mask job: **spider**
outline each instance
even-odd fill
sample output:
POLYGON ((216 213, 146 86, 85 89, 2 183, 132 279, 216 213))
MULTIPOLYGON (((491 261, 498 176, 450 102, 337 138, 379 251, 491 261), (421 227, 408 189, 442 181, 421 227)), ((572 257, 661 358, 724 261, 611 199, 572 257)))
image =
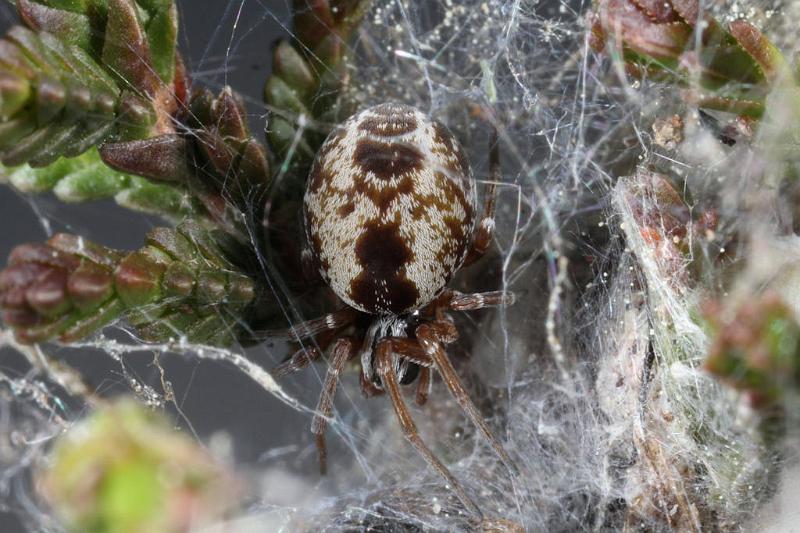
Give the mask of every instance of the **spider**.
POLYGON ((468 159, 461 145, 444 125, 409 106, 391 103, 368 108, 333 130, 319 151, 310 172, 304 202, 305 248, 302 261, 309 272, 317 273, 345 305, 340 310, 300 324, 283 334, 297 342, 314 339, 274 370, 278 376, 302 369, 328 351, 329 365, 311 428, 318 448, 321 472, 326 470, 325 432, 340 374, 347 362, 357 357, 361 367, 360 382, 366 396, 388 393, 405 437, 454 490, 467 509, 481 517, 480 510, 454 476, 421 439, 399 386, 416 382, 416 404, 426 404, 435 368, 454 398, 508 467, 513 463, 469 397, 444 348, 458 339, 458 331, 447 311, 467 311, 514 303, 512 292, 463 294, 445 287, 461 266, 471 264, 486 252, 493 236, 496 183, 499 176, 499 152, 495 130, 490 151, 491 178, 486 188, 486 200, 480 224, 475 224, 477 199, 468 159))

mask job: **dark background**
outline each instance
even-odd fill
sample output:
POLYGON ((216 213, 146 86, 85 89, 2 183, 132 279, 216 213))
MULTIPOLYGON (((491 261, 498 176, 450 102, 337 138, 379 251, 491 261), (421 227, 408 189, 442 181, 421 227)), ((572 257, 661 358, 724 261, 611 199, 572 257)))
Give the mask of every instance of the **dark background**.
MULTIPOLYGON (((309 430, 310 420, 271 397, 240 373, 226 365, 193 360, 187 356, 165 356, 160 360, 175 391, 178 406, 167 405, 167 410, 177 426, 194 431, 205 443, 218 431, 231 435, 236 462, 246 471, 248 466, 265 467, 278 462, 290 469, 305 472, 316 470, 316 462, 309 430), (265 451, 286 446, 286 454, 271 458, 264 458, 265 451)), ((228 83, 246 99, 252 128, 257 136, 262 136, 265 122, 261 91, 270 69, 272 43, 287 34, 290 26, 289 0, 178 0, 181 18, 180 45, 195 84, 207 86, 216 91, 228 83)), ((126 211, 110 201, 65 205, 49 194, 26 198, 7 186, 0 186, 0 265, 14 246, 25 242, 45 240, 48 236, 40 216, 50 221, 52 232, 64 231, 79 234, 101 244, 123 249, 141 248, 144 235, 150 228, 164 223, 158 219, 126 211)), ((130 392, 129 386, 123 381, 119 366, 103 354, 47 347, 47 352, 65 360, 80 370, 90 387, 105 395, 130 392)), ((13 513, 20 508, 12 485, 10 494, 3 492, 7 487, 0 487, 0 532, 9 533, 26 530, 13 513)), ((312 407, 319 390, 319 370, 314 370, 294 378, 287 385, 290 393, 312 407)), ((144 352, 128 356, 126 362, 138 378, 160 390, 158 370, 152 365, 153 353, 144 352)), ((24 358, 10 350, 0 350, 0 371, 18 377, 27 370, 24 358)), ((281 356, 266 345, 247 352, 258 363, 268 368, 281 356)), ((13 6, 4 1, 0 6, 0 24, 4 32, 18 20, 13 6)), ((80 417, 80 411, 72 411, 71 416, 80 417)))

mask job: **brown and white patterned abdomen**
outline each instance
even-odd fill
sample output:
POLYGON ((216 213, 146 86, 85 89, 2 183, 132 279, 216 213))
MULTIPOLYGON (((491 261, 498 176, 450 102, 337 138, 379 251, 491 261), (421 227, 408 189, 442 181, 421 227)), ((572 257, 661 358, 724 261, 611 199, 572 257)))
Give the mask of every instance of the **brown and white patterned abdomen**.
POLYGON ((463 149, 447 128, 412 107, 399 104, 383 104, 362 111, 332 132, 320 150, 310 172, 304 204, 305 221, 310 250, 318 265, 322 276, 340 298, 352 307, 371 314, 401 314, 423 307, 441 291, 464 261, 470 245, 475 219, 476 195, 468 160, 463 149))

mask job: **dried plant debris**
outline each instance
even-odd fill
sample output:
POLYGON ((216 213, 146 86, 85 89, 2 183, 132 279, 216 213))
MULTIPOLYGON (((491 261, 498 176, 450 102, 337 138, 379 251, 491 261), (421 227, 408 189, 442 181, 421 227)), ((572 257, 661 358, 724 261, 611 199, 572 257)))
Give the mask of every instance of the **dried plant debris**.
MULTIPOLYGON (((0 43, 0 179, 36 206, 77 201, 88 212, 100 198, 162 218, 137 251, 114 249, 83 228, 49 235, 46 243, 17 246, 0 276, 0 460, 2 505, 32 529, 136 530, 133 523, 188 529, 184 510, 205 508, 210 527, 226 531, 703 531, 740 532, 786 522, 786 502, 795 501, 800 358, 800 68, 796 56, 800 11, 796 2, 667 0, 544 0, 293 0, 285 17, 264 2, 226 2, 216 32, 228 43, 220 57, 202 43, 202 60, 184 62, 177 51, 179 15, 196 4, 166 0, 16 0, 20 22, 0 43), (515 293, 515 305, 461 314, 463 306, 397 313, 403 320, 371 319, 344 306, 324 284, 307 276, 321 270, 313 253, 332 241, 304 233, 302 211, 308 176, 326 138, 358 113, 390 102, 390 109, 414 109, 445 126, 463 149, 459 165, 471 167, 480 206, 496 190, 495 216, 486 256, 448 281, 448 290, 515 293), (392 398, 424 397, 400 418, 459 485, 444 482, 404 439, 379 375, 365 375, 381 323, 392 324, 408 351, 379 367, 383 376, 401 376, 392 398), (177 436, 130 403, 107 407, 109 380, 152 408, 165 411, 215 449, 222 443, 247 482, 239 484, 184 436, 177 436), (422 387, 431 377, 423 325, 433 317, 447 328, 448 355, 470 401, 467 418, 444 386, 422 387), (236 94, 236 88, 209 82, 207 72, 266 60, 273 65, 260 94, 236 94), (308 428, 312 421, 317 435, 327 426, 327 475, 320 477, 308 428), (119 502, 131 499, 122 478, 142 481, 136 489, 162 494, 129 512, 119 502), (251 57, 239 46, 276 19, 283 24, 282 38, 266 35, 251 57), (163 458, 171 464, 168 487, 154 473, 163 458), (117 454, 134 441, 141 453, 117 454), (97 442, 125 442, 110 450, 97 442), (203 472, 198 484, 188 470, 203 472)), ((392 149, 369 153, 363 179, 344 191, 342 160, 326 164, 325 182, 344 205, 373 183, 393 184, 408 143, 397 137, 392 149)), ((358 248, 360 225, 332 230, 337 243, 358 248)), ((424 226, 424 212, 410 200, 395 212, 424 226)), ((385 247, 389 278, 400 278, 399 250, 385 247)), ((57 210, 36 213, 45 228, 63 223, 57 210)), ((420 256, 426 248, 424 230, 405 237, 420 256)), ((328 251, 325 260, 346 272, 359 270, 328 251)), ((390 124, 372 124, 370 136, 385 137, 390 124)), ((312 215, 328 215, 322 198, 312 215)))

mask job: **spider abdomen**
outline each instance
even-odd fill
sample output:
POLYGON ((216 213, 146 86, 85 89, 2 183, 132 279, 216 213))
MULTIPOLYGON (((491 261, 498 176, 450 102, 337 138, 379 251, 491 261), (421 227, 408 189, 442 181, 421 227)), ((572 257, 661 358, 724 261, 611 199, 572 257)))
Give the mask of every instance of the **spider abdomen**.
POLYGON ((340 298, 355 309, 374 314, 401 314, 423 307, 439 293, 462 264, 469 248, 474 224, 476 197, 468 160, 461 146, 445 126, 411 107, 399 104, 383 104, 362 111, 332 132, 318 153, 310 174, 304 202, 305 223, 310 249, 323 278, 340 298))

